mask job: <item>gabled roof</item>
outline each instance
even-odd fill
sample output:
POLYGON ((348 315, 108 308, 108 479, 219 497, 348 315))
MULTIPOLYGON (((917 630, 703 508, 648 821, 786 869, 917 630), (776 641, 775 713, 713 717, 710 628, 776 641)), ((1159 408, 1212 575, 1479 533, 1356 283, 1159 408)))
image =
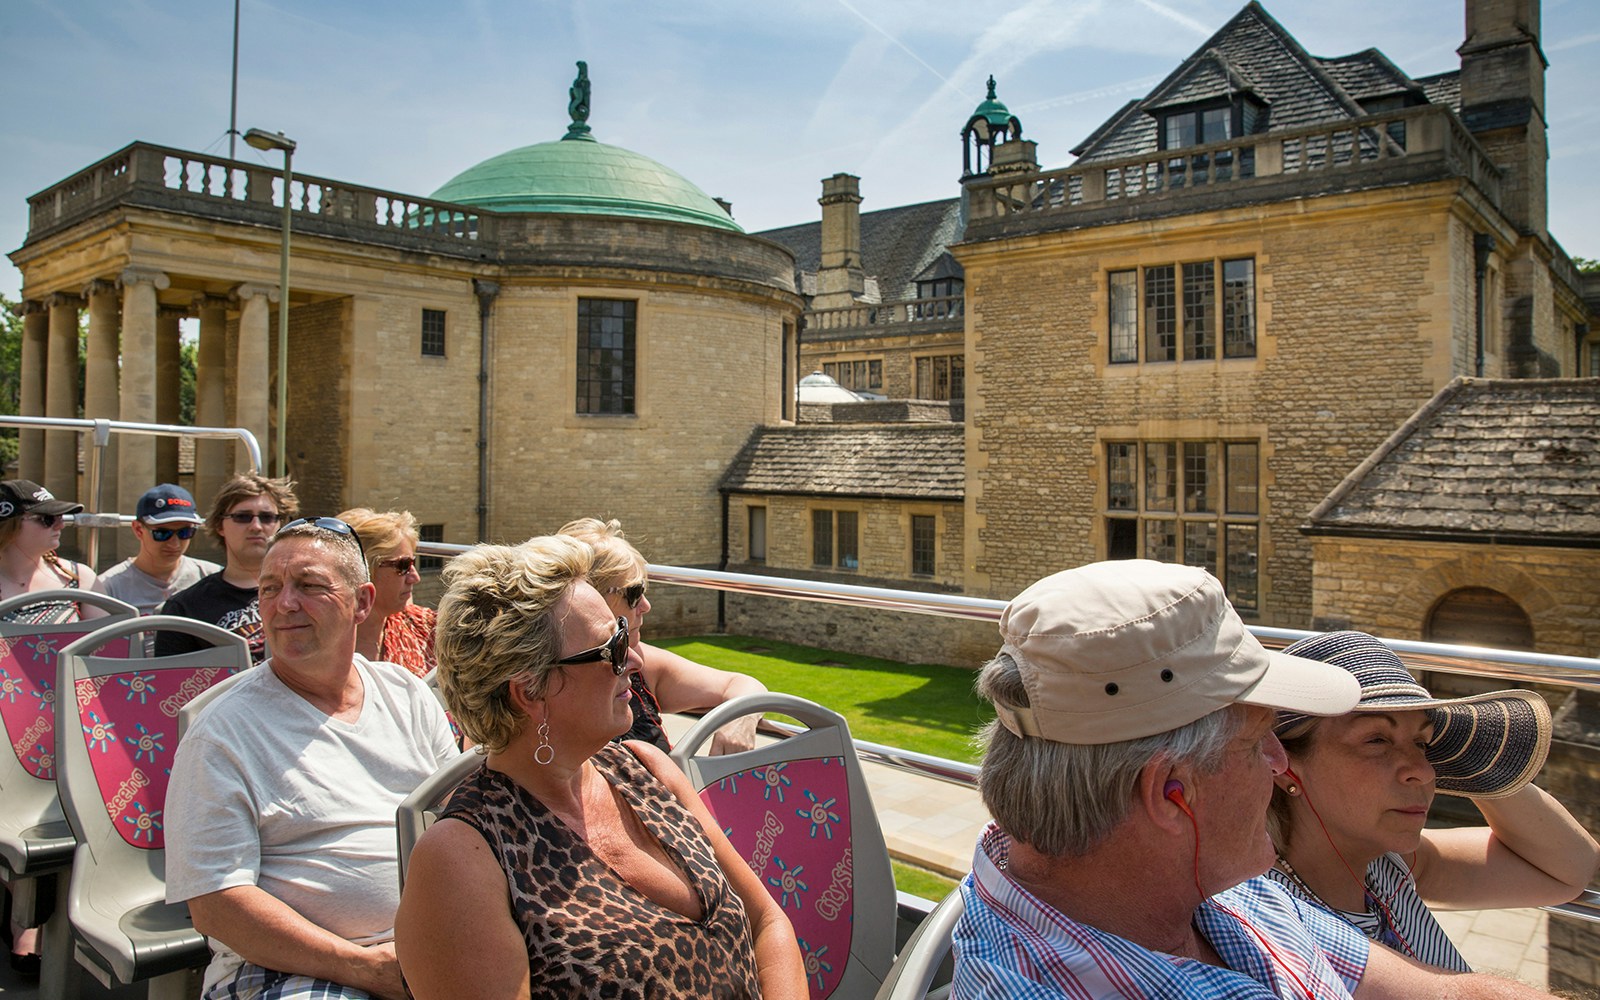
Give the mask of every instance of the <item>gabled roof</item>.
POLYGON ((1311 515, 1307 533, 1395 537, 1428 537, 1485 544, 1508 543, 1600 547, 1600 379, 1489 380, 1458 378, 1427 403, 1341 483, 1311 515))
MULTIPOLYGON (((961 234, 960 204, 957 198, 862 213, 860 217, 862 267, 865 275, 877 277, 881 300, 892 301, 916 298, 916 278, 937 261, 948 245, 957 241, 961 234)), ((776 229, 754 234, 781 244, 793 252, 796 260, 796 288, 802 287, 801 275, 816 272, 821 266, 821 220, 812 223, 776 229)), ((955 275, 960 276, 960 265, 955 265, 955 275)))
POLYGON ((728 492, 917 499, 959 502, 964 498, 964 430, 961 424, 866 425, 856 426, 831 424, 815 427, 757 427, 731 465, 719 486, 728 492))
POLYGON ((1435 102, 1434 95, 1402 72, 1376 49, 1328 60, 1310 55, 1257 1, 1253 0, 1192 54, 1142 100, 1126 105, 1071 152, 1085 162, 1146 154, 1158 149, 1156 110, 1214 100, 1224 100, 1248 92, 1267 108, 1266 131, 1274 131, 1363 116, 1360 100, 1408 92, 1435 102))

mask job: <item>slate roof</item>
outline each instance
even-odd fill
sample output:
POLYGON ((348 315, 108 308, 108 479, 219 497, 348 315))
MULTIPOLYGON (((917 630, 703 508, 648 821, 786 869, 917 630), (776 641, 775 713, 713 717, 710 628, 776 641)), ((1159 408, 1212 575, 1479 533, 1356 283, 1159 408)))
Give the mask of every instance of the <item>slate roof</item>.
MULTIPOLYGON (((949 199, 862 213, 860 217, 862 265, 865 275, 877 277, 882 301, 916 299, 915 279, 946 255, 946 247, 960 238, 962 228, 959 199, 949 199)), ((796 263, 796 288, 804 288, 803 274, 816 274, 821 262, 821 221, 753 234, 779 243, 794 252, 796 263)), ((952 258, 942 269, 952 269, 958 277, 962 271, 952 258)))
POLYGON ((1459 83, 1456 74, 1441 74, 1432 89, 1408 77, 1376 49, 1341 57, 1321 58, 1309 54, 1256 0, 1251 0, 1238 14, 1214 34, 1142 100, 1128 103, 1072 151, 1083 162, 1142 155, 1158 149, 1157 120, 1151 111, 1249 93, 1266 107, 1266 131, 1276 131, 1363 116, 1360 100, 1406 93, 1433 103, 1459 104, 1459 83))
POLYGON ((729 492, 918 499, 960 502, 964 497, 964 428, 958 424, 827 426, 757 427, 719 484, 729 492))
POLYGON ((1600 379, 1493 380, 1458 378, 1427 403, 1341 483, 1311 515, 1307 533, 1442 538, 1488 544, 1492 542, 1600 547, 1600 379))

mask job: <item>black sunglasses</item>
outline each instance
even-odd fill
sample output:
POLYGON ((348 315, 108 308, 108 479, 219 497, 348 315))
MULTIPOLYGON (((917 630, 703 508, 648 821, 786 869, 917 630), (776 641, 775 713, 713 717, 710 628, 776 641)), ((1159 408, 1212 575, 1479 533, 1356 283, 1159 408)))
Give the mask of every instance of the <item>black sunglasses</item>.
POLYGON ((378 566, 391 566, 401 577, 407 574, 418 564, 415 556, 406 556, 380 560, 378 566))
POLYGON ((174 535, 183 540, 189 540, 194 536, 196 529, 192 524, 181 528, 169 528, 149 527, 148 529, 153 540, 157 542, 165 542, 171 539, 174 535))
POLYGON ((645 597, 647 589, 647 583, 642 581, 625 587, 613 587, 608 589, 607 593, 619 593, 623 595, 624 602, 629 609, 635 609, 640 601, 645 597))
POLYGON ((614 675, 620 676, 626 670, 629 634, 627 620, 623 617, 617 617, 617 630, 604 644, 555 661, 559 665, 581 664, 598 661, 608 662, 614 675))
POLYGON ((270 527, 280 522, 280 514, 273 512, 233 512, 223 516, 228 520, 240 525, 249 525, 258 519, 263 526, 270 527))
POLYGON ((63 521, 63 515, 59 514, 26 514, 27 518, 35 521, 47 529, 53 528, 59 523, 63 521))
POLYGON ((337 518, 328 517, 299 518, 288 523, 278 530, 278 534, 303 525, 307 525, 320 529, 328 531, 352 541, 364 558, 365 553, 359 536, 349 524, 337 518))

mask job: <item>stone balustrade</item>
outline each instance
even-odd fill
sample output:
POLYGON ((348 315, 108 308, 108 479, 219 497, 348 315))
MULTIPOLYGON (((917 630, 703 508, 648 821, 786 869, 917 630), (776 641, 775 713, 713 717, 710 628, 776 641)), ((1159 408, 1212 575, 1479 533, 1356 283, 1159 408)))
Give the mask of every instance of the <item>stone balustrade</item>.
POLYGON ((1088 223, 1090 217, 1117 210, 1150 215, 1201 210, 1260 195, 1290 196, 1298 184, 1320 193, 1340 187, 1381 186, 1390 182, 1414 182, 1429 175, 1464 177, 1495 201, 1499 198, 1500 172, 1453 112, 1443 106, 1426 106, 1309 127, 1242 136, 1226 141, 1040 172, 977 177, 964 183, 971 202, 967 239, 1031 228, 1054 228, 1088 223))
POLYGON ((860 330, 864 328, 914 324, 960 329, 963 321, 964 296, 946 296, 856 305, 847 307, 809 311, 806 315, 807 331, 813 333, 860 330))
MULTIPOLYGON (((220 157, 135 142, 29 199, 29 241, 45 236, 118 203, 237 218, 259 216, 262 222, 276 221, 282 210, 284 196, 281 170, 220 157)), ((475 208, 411 196, 308 175, 295 174, 288 193, 295 229, 337 235, 362 233, 376 242, 421 241, 452 243, 493 239, 493 218, 475 208)))

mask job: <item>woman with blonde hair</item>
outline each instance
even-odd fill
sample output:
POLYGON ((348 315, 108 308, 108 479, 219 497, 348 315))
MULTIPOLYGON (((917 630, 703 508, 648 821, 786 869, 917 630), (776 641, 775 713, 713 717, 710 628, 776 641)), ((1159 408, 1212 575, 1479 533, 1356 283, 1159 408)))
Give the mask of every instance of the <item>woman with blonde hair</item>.
POLYGON ((438 620, 438 685, 454 717, 486 758, 458 787, 411 855, 395 929, 396 950, 410 991, 419 1000, 457 997, 468 984, 474 997, 644 997, 799 998, 806 995, 805 976, 794 932, 773 898, 732 846, 684 776, 659 749, 643 742, 614 743, 631 724, 629 675, 638 669, 626 618, 614 615, 589 579, 592 550, 571 537, 547 536, 513 547, 480 545, 450 562, 438 620))
MULTIPOLYGON (((619 521, 584 518, 568 522, 558 532, 589 544, 595 552, 591 580, 615 615, 628 619, 631 643, 641 657, 641 669, 633 675, 635 723, 627 738, 650 741, 665 751, 671 749, 661 725, 661 713, 706 710, 743 695, 766 692, 766 686, 748 675, 711 668, 642 641, 643 619, 651 606, 647 596, 646 561, 636 548, 626 540, 619 521)), ((752 747, 759 716, 753 715, 734 720, 713 735, 710 751, 713 755, 745 751, 752 747)))
POLYGON ((377 512, 364 507, 344 511, 337 516, 354 529, 366 556, 370 578, 376 590, 373 610, 357 629, 357 651, 370 660, 397 663, 420 677, 426 677, 435 667, 434 639, 436 611, 412 603, 413 587, 421 580, 415 550, 418 539, 416 518, 408 511, 377 512))

